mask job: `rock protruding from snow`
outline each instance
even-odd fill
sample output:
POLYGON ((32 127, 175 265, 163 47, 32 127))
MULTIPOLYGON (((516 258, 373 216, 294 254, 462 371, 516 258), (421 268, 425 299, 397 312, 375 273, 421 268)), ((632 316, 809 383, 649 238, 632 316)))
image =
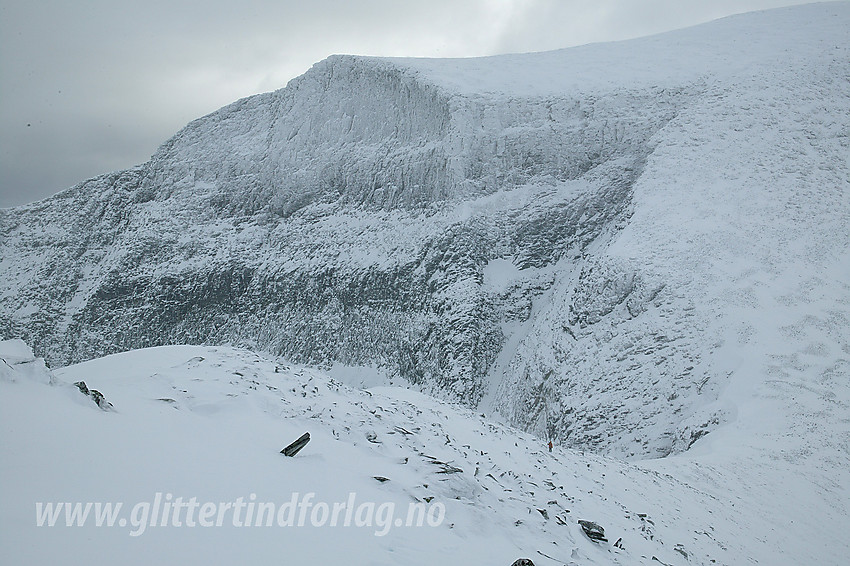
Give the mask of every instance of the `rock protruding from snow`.
POLYGON ((101 392, 95 389, 89 389, 84 381, 79 381, 72 384, 77 387, 81 393, 92 399, 97 406, 103 410, 108 411, 113 409, 113 405, 108 401, 105 398, 101 392))
POLYGON ((596 523, 591 521, 579 520, 578 522, 584 532, 589 538, 595 542, 608 542, 605 536, 604 528, 596 523))
POLYGON ((299 453, 309 442, 311 438, 309 432, 305 432, 302 436, 284 448, 281 453, 287 456, 292 457, 299 453))

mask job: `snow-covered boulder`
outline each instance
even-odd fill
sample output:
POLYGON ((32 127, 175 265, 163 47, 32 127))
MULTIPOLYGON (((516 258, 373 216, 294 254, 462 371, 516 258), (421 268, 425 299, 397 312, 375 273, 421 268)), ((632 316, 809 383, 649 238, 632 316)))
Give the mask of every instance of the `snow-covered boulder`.
POLYGON ((10 382, 20 381, 24 380, 53 385, 56 380, 43 358, 37 358, 30 347, 22 340, 18 339, 0 340, 0 379, 10 382))

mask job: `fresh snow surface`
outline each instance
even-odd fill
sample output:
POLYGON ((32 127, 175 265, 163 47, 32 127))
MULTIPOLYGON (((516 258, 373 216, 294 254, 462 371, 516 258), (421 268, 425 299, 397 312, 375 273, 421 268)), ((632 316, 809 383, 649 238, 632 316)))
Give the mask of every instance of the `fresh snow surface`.
MULTIPOLYGON (((841 413, 839 398, 823 405, 835 418, 821 423, 816 415, 797 415, 803 422, 790 422, 778 411, 762 430, 750 420, 773 403, 794 404, 790 399, 759 399, 750 392, 737 392, 742 420, 708 436, 684 456, 632 464, 557 447, 549 454, 542 439, 493 423, 468 410, 401 388, 352 389, 318 371, 286 364, 243 350, 221 347, 175 346, 127 352, 56 370, 52 387, 45 377, 24 377, 14 362, 0 372, 0 413, 2 417, 2 506, 0 510, 0 563, 7 564, 295 563, 432 564, 435 560, 465 564, 508 564, 525 555, 539 564, 840 564, 847 551, 848 459, 846 449, 846 407, 841 413), (229 514, 221 527, 157 525, 142 530, 133 525, 65 527, 63 513, 56 527, 36 526, 36 502, 123 502, 127 522, 136 503, 154 501, 156 492, 202 503, 244 501, 287 503, 294 494, 315 493, 314 503, 344 502, 355 492, 356 502, 393 503, 398 511, 415 501, 445 505, 442 524, 391 528, 381 537, 377 526, 271 526, 234 527, 229 514), (104 412, 69 383, 81 380, 104 394, 114 407, 104 412), (604 527, 608 543, 591 542, 576 521, 590 520, 604 527), (278 452, 307 430, 313 439, 297 456, 289 459, 278 452), (833 434, 806 432, 816 426, 831 427, 833 434), (804 438, 825 444, 802 446, 804 438), (446 466, 462 470, 447 475, 446 466)), ((798 396, 818 396, 813 387, 796 389, 798 396)), ((0 343, 0 357, 7 357, 7 343, 0 343)))

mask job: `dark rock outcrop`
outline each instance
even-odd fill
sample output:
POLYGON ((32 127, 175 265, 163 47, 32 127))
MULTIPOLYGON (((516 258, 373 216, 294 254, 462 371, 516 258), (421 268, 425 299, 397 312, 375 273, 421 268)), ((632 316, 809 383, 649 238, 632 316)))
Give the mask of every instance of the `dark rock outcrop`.
POLYGON ((591 521, 579 520, 578 522, 586 536, 595 542, 608 542, 605 536, 604 528, 596 523, 591 521))
POLYGON ((113 410, 113 406, 110 402, 106 400, 102 393, 94 389, 89 389, 84 381, 80 381, 74 383, 81 393, 91 398, 98 407, 105 411, 113 410))
POLYGON ((303 435, 283 449, 282 449, 280 453, 290 457, 292 457, 299 453, 310 441, 310 436, 309 432, 305 432, 303 435))

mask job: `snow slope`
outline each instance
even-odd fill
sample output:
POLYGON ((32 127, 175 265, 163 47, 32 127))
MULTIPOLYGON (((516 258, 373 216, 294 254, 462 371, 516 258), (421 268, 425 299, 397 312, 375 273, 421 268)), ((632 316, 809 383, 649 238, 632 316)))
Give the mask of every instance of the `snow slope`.
MULTIPOLYGON (((550 307, 535 317, 535 325, 509 364, 499 407, 517 420, 545 402, 551 415, 575 410, 577 403, 568 397, 593 398, 602 374, 611 379, 602 385, 621 401, 600 409, 597 398, 577 409, 597 414, 599 436, 610 435, 611 420, 632 419, 636 410, 645 424, 660 419, 662 431, 642 437, 659 438, 671 433, 674 452, 687 447, 695 437, 734 411, 715 396, 736 378, 759 383, 764 376, 775 374, 776 359, 807 359, 796 381, 815 381, 823 374, 846 374, 850 252, 850 80, 848 47, 831 42, 828 21, 819 21, 824 33, 808 46, 821 52, 821 66, 814 64, 802 42, 789 49, 777 49, 782 30, 749 30, 751 36, 764 40, 774 61, 754 63, 748 49, 735 64, 717 71, 735 78, 711 82, 705 96, 697 97, 657 134, 658 141, 633 189, 632 214, 622 230, 576 277, 573 273, 554 285, 550 307), (698 408, 673 430, 661 423, 666 416, 650 399, 661 391, 674 406, 690 395, 687 405, 698 408), (644 387, 659 380, 666 386, 648 390, 637 409, 629 401, 644 387), (654 297, 642 305, 629 305, 635 294, 654 297), (751 364, 749 376, 740 367, 744 360, 751 364), (584 321, 573 313, 589 309, 584 321), (608 317, 597 316, 598 311, 612 310, 608 317), (570 332, 552 332, 562 326, 570 332)), ((848 9, 845 2, 769 13, 805 16, 807 10, 848 9)), ((717 45, 735 46, 737 32, 716 37, 717 45)), ((681 31, 687 38, 712 27, 681 31)), ((614 427, 615 437, 629 426, 614 427)), ((566 427, 577 419, 570 413, 566 427)), ((748 23, 745 17, 728 22, 748 23)))
POLYGON ((237 563, 354 562, 360 564, 432 564, 435 560, 469 564, 509 564, 523 555, 538 564, 839 564, 847 552, 847 451, 820 449, 805 455, 776 450, 788 446, 789 422, 775 416, 770 437, 743 414, 759 407, 743 394, 741 421, 698 442, 687 455, 633 465, 557 447, 550 455, 540 439, 490 422, 471 412, 405 389, 382 387, 353 391, 318 371, 281 363, 244 350, 216 347, 163 347, 118 354, 57 370, 51 386, 48 369, 26 375, 19 363, 38 363, 25 356, 12 360, 7 342, 0 344, 0 356, 13 362, 0 373, 2 431, 0 561, 6 564, 62 563, 66 564, 237 563), (402 510, 411 500, 446 506, 440 526, 396 527, 376 537, 376 526, 233 526, 229 515, 221 526, 146 526, 71 526, 36 527, 36 502, 125 502, 122 518, 129 520, 132 504, 153 501, 156 493, 208 502, 251 501, 285 503, 295 494, 315 493, 315 502, 344 502, 354 492, 358 502, 393 503, 402 510), (80 380, 102 392, 114 407, 104 412, 69 383, 80 380), (603 526, 609 542, 596 544, 584 535, 577 520, 591 520, 603 526), (307 430, 313 439, 296 457, 288 458, 277 452, 307 430))

